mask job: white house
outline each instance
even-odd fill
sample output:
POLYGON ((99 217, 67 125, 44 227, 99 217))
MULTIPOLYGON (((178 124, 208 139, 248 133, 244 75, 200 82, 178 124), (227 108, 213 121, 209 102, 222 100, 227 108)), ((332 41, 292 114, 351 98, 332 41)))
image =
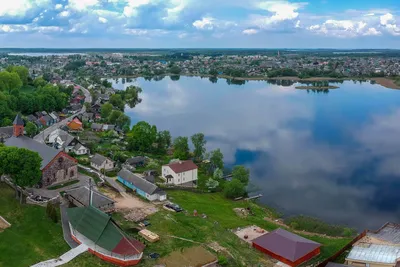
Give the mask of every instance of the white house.
POLYGON ((63 150, 68 153, 72 152, 78 155, 84 155, 89 153, 89 149, 82 145, 75 137, 64 131, 60 129, 57 129, 50 134, 47 143, 51 144, 54 148, 61 150, 63 150))
POLYGON ((91 158, 91 167, 92 167, 97 170, 101 171, 103 168, 106 172, 107 171, 114 169, 114 162, 110 159, 99 154, 94 154, 96 155, 91 158))
POLYGON ((198 178, 198 168, 196 164, 190 160, 185 161, 179 161, 168 164, 162 166, 162 177, 166 180, 167 184, 181 185, 186 186, 195 186, 198 178))

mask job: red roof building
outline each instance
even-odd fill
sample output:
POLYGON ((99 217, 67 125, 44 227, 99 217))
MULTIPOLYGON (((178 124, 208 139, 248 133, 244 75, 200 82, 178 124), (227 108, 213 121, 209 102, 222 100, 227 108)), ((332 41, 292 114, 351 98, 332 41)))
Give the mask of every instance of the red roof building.
POLYGON ((184 186, 188 186, 192 187, 197 185, 198 173, 198 169, 197 165, 190 160, 184 161, 179 161, 168 164, 162 166, 162 176, 166 180, 167 184, 171 184, 184 186))
POLYGON ((70 130, 74 130, 75 131, 84 129, 82 127, 82 123, 78 118, 74 118, 72 121, 67 124, 67 126, 68 126, 70 130))
POLYGON ((320 254, 320 250, 321 244, 320 244, 279 228, 272 232, 268 233, 253 240, 252 243, 253 247, 274 258, 288 265, 293 266, 297 266, 303 263, 320 254))
POLYGON ((164 166, 169 166, 176 174, 181 173, 196 169, 198 169, 198 166, 191 160, 188 160, 184 161, 180 161, 174 162, 166 165, 164 166))

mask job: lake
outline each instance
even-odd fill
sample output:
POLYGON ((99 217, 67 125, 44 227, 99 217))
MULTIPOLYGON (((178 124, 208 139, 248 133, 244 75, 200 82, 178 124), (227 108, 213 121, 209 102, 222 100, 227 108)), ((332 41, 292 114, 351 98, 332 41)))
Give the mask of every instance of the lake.
POLYGON ((209 82, 209 78, 181 77, 176 82, 167 77, 159 81, 150 81, 140 78, 123 84, 121 79, 112 81, 114 88, 123 89, 132 84, 138 85, 143 88, 143 102, 134 109, 126 109, 133 123, 143 120, 156 125, 159 130, 169 130, 173 136, 190 136, 195 133, 202 132, 207 136, 207 150, 221 148, 226 165, 243 164, 251 168, 251 182, 260 188, 263 195, 261 202, 277 208, 286 215, 301 214, 318 217, 328 222, 344 224, 361 229, 367 228, 376 229, 387 221, 400 222, 400 91, 387 89, 379 85, 349 81, 339 84, 340 88, 323 93, 294 89, 295 85, 283 86, 262 81, 250 81, 242 85, 228 84, 227 80, 221 79, 216 83, 209 82))

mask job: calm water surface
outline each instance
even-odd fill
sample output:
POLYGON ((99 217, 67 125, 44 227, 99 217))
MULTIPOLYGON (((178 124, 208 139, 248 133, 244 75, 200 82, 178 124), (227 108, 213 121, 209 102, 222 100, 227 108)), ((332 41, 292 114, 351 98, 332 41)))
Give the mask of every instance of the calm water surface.
POLYGON ((133 80, 131 84, 113 81, 114 88, 123 89, 133 83, 143 88, 143 102, 133 110, 126 110, 134 122, 145 120, 161 129, 169 130, 173 136, 190 136, 195 133, 202 132, 207 136, 209 150, 221 147, 227 165, 244 164, 250 168, 252 183, 258 186, 264 195, 261 201, 277 208, 287 215, 302 214, 318 217, 330 222, 341 223, 361 229, 366 228, 377 228, 387 221, 400 222, 400 92, 367 83, 343 82, 340 89, 318 94, 296 89, 292 86, 271 85, 266 82, 251 81, 243 85, 228 85, 226 80, 220 80, 216 83, 212 83, 207 79, 182 77, 176 82, 167 77, 160 81, 133 80))

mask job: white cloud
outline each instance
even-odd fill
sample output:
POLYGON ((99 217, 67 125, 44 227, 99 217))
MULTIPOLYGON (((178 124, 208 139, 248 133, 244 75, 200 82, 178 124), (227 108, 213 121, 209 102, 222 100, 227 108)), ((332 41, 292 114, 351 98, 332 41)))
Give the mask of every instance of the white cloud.
POLYGON ((103 23, 107 23, 109 21, 107 19, 103 17, 100 17, 98 18, 99 22, 103 23))
POLYGON ((69 4, 71 8, 81 11, 85 10, 91 7, 99 4, 99 1, 97 0, 69 0, 69 4))
POLYGON ((400 36, 400 26, 396 24, 396 20, 394 16, 390 13, 386 13, 386 14, 381 16, 380 19, 380 23, 382 26, 384 28, 391 34, 395 36, 400 36))
POLYGON ((30 9, 34 7, 35 1, 23 0, 13 0, 7 1, 9 0, 5 1, 1 1, 0 8, 0 16, 23 16, 30 9))
POLYGON ((171 7, 167 8, 167 16, 163 18, 164 21, 171 22, 176 22, 178 19, 181 12, 187 7, 188 1, 189 0, 170 0, 170 3, 171 7))
POLYGON ((330 19, 319 25, 320 24, 313 25, 307 28, 310 31, 315 33, 320 34, 337 37, 343 37, 341 38, 349 37, 353 37, 365 35, 379 35, 380 33, 376 28, 372 27, 366 27, 369 25, 363 21, 341 20, 336 20, 330 19))
POLYGON ((63 8, 63 5, 61 4, 56 4, 55 9, 58 10, 63 8))
POLYGON ((292 3, 285 1, 266 1, 258 4, 258 8, 264 9, 272 13, 275 13, 270 17, 266 18, 265 21, 266 24, 270 24, 286 20, 291 20, 296 19, 299 15, 300 14, 296 11, 307 4, 305 3, 292 3))
POLYGON ((204 17, 200 20, 197 20, 192 23, 192 24, 196 29, 203 30, 212 30, 217 28, 221 29, 225 29, 233 26, 237 26, 237 24, 231 21, 220 20, 207 16, 209 17, 204 17))
POLYGON ((150 1, 152 0, 128 0, 127 3, 127 4, 124 8, 123 14, 127 17, 132 17, 137 16, 138 13, 137 8, 141 6, 147 5, 152 2, 150 1))
POLYGON ((369 28, 364 34, 364 35, 369 36, 374 36, 381 35, 381 32, 379 31, 374 28, 369 28))
POLYGON ((301 26, 300 25, 301 21, 299 19, 296 23, 295 28, 300 28, 301 26))
POLYGON ((381 16, 380 18, 380 22, 382 25, 386 25, 390 23, 388 22, 393 22, 394 20, 394 16, 392 14, 388 13, 386 14, 381 16))
POLYGON ((215 19, 211 17, 204 17, 200 20, 195 20, 197 21, 193 22, 193 26, 198 29, 205 30, 210 30, 214 28, 214 23, 215 19))
POLYGON ((64 17, 68 17, 70 14, 70 12, 68 11, 63 11, 59 13, 59 16, 64 17))
POLYGON ((247 29, 245 30, 241 33, 248 35, 253 35, 258 33, 258 30, 254 29, 247 29))

